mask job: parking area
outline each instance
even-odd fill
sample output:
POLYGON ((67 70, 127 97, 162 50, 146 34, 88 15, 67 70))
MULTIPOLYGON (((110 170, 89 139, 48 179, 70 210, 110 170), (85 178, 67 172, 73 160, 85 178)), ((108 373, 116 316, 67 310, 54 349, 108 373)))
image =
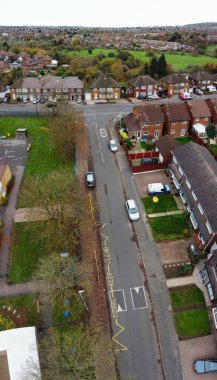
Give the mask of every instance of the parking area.
POLYGON ((215 339, 212 335, 208 335, 210 336, 206 336, 179 342, 181 358, 182 358, 183 371, 184 375, 184 380, 216 380, 217 376, 217 373, 209 374, 196 374, 193 369, 193 364, 195 360, 200 359, 217 359, 217 351, 215 339))
POLYGON ((164 170, 160 170, 158 171, 150 172, 134 174, 135 181, 139 192, 142 198, 143 197, 147 196, 147 185, 151 183, 158 183, 169 184, 171 189, 171 193, 174 194, 175 192, 170 183, 170 179, 167 175, 164 170))
POLYGON ((157 244, 162 264, 170 264, 184 262, 188 262, 189 260, 187 249, 189 248, 191 244, 195 244, 194 238, 188 238, 184 239, 180 239, 175 241, 168 242, 170 241, 164 242, 162 242, 157 244))
POLYGON ((0 163, 8 163, 10 167, 13 174, 16 169, 17 166, 25 166, 28 152, 27 151, 27 143, 25 140, 7 139, 5 140, 1 140, 0 143, 0 163))

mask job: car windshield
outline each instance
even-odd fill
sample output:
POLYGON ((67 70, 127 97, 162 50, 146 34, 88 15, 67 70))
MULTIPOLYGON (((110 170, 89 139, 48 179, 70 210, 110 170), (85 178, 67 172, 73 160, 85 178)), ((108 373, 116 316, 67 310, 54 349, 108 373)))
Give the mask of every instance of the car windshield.
POLYGON ((92 182, 93 180, 93 175, 92 174, 88 174, 87 176, 87 180, 88 182, 92 182))
POLYGON ((205 361, 205 371, 208 372, 213 371, 217 371, 217 362, 209 361, 205 361))
POLYGON ((111 147, 116 147, 116 143, 114 142, 112 142, 111 145, 111 147))
POLYGON ((130 210, 129 210, 131 214, 139 213, 138 212, 138 211, 137 207, 132 207, 134 208, 130 208, 130 210))

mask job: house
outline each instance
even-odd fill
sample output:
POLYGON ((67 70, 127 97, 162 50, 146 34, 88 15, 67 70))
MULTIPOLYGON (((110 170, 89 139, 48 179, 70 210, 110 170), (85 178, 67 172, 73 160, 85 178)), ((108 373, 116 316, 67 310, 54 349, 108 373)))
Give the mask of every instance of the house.
POLYGON ((8 164, 0 164, 0 200, 7 195, 7 191, 8 185, 9 185, 12 178, 12 174, 10 168, 8 164))
POLYGON ((28 53, 24 52, 22 52, 18 54, 17 57, 17 61, 21 63, 26 62, 28 62, 31 58, 31 57, 28 53))
POLYGON ((177 102, 177 103, 173 102, 175 103, 169 103, 161 106, 164 114, 165 120, 165 133, 171 137, 177 138, 178 137, 183 137, 188 135, 188 131, 190 123, 190 116, 187 107, 185 103, 177 102))
POLYGON ((195 238, 197 239, 199 247, 204 251, 209 252, 217 243, 217 163, 215 159, 208 150, 208 149, 193 142, 191 142, 172 150, 172 161, 168 168, 168 172, 170 176, 181 199, 186 206, 189 213, 190 219, 195 232, 195 238))
POLYGON ((217 127, 217 98, 213 98, 211 99, 207 99, 206 101, 211 113, 211 120, 217 127))
POLYGON ((14 62, 12 61, 16 59, 16 54, 14 52, 1 50, 0 53, 0 60, 3 60, 8 63, 14 62))
POLYGON ((55 101, 61 100, 66 101, 70 100, 72 101, 83 100, 84 96, 84 85, 82 81, 77 77, 63 77, 65 78, 54 76, 50 76, 41 78, 41 97, 46 100, 50 101, 57 100, 55 101))
POLYGON ((10 71, 10 67, 8 63, 4 61, 0 61, 0 73, 9 72, 10 71))
POLYGON ((16 328, 3 331, 0 331, 0 376, 1 380, 16 380, 26 378, 26 375, 24 376, 25 369, 32 369, 38 380, 42 379, 41 375, 36 335, 35 327, 24 327, 22 328, 16 328))
POLYGON ((192 126, 198 123, 203 125, 206 127, 210 122, 211 116, 211 112, 205 100, 201 99, 199 100, 190 100, 186 102, 189 113, 191 118, 191 122, 190 125, 192 126))
POLYGON ((0 93, 4 92, 6 87, 3 81, 0 79, 0 93))
POLYGON ((123 123, 125 127, 126 132, 128 135, 130 139, 137 140, 141 138, 141 130, 138 121, 132 113, 123 117, 123 123))
POLYGON ((158 83, 152 78, 148 75, 142 76, 144 75, 140 75, 134 78, 133 78, 128 81, 129 85, 128 92, 129 96, 138 98, 138 96, 146 96, 156 94, 158 95, 158 83))
POLYGON ((213 81, 213 76, 208 73, 208 72, 203 71, 199 71, 193 74, 189 75, 189 80, 192 84, 193 88, 194 87, 200 88, 202 91, 206 91, 207 87, 208 86, 212 84, 213 84, 214 80, 213 81))
POLYGON ((163 135, 165 136, 161 136, 155 143, 155 149, 158 153, 159 151, 159 162, 164 163, 168 163, 171 161, 172 157, 171 151, 176 148, 180 146, 179 142, 175 139, 174 139, 167 135, 163 135))
POLYGON ((104 75, 94 80, 90 88, 91 88, 91 100, 112 100, 119 99, 121 94, 121 86, 117 81, 110 77, 104 75))
POLYGON ((182 93, 183 92, 189 92, 189 87, 190 85, 188 80, 184 74, 174 73, 172 73, 160 79, 159 81, 161 85, 162 89, 162 91, 166 92, 170 95, 178 95, 182 93))
POLYGON ((216 307, 212 310, 212 315, 215 328, 217 329, 217 246, 213 248, 212 248, 203 266, 200 271, 200 276, 203 283, 207 288, 207 290, 209 297, 212 302, 216 307))
POLYGON ((35 98, 40 98, 41 88, 41 83, 39 79, 32 77, 26 77, 24 78, 20 78, 14 82, 14 83, 11 87, 11 100, 14 101, 28 100, 32 101, 35 98))
POLYGON ((161 106, 158 104, 148 104, 146 105, 138 106, 133 108, 133 116, 137 119, 140 129, 141 135, 141 139, 145 140, 148 138, 158 139, 162 134, 164 122, 164 115, 162 111, 161 106))

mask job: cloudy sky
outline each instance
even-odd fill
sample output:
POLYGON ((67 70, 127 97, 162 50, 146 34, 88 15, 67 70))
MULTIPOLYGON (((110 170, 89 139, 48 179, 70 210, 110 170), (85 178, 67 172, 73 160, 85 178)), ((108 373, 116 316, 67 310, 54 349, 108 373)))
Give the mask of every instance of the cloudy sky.
POLYGON ((26 0, 0 0, 0 25, 55 25, 106 27, 138 26, 171 25, 182 25, 192 23, 215 21, 216 0, 209 0, 206 7, 204 2, 193 0, 184 0, 180 1, 174 0, 109 0, 105 1, 101 0, 38 0, 34 1, 26 0))

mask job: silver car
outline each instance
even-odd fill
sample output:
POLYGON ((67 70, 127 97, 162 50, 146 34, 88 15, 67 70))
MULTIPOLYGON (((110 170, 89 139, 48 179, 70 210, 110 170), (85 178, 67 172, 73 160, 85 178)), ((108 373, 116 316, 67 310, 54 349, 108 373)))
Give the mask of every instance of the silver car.
POLYGON ((199 374, 208 373, 213 373, 217 372, 217 360, 211 360, 208 359, 204 360, 196 360, 194 363, 194 371, 199 374))

